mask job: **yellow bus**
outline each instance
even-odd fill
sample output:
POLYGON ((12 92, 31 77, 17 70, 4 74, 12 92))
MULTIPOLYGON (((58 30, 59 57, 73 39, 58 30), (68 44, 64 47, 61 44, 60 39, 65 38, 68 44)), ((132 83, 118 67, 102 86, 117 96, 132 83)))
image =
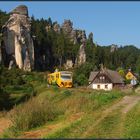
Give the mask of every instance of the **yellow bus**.
POLYGON ((56 84, 60 87, 67 87, 71 88, 73 84, 72 81, 72 72, 68 71, 60 71, 56 72, 48 74, 48 79, 47 79, 49 84, 56 84))

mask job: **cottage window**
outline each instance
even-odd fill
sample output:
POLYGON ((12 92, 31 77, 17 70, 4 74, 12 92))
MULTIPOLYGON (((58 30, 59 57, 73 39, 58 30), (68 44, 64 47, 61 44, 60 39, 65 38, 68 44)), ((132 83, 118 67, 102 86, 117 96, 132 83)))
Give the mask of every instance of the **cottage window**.
POLYGON ((100 85, 97 85, 97 88, 100 89, 100 85))
POLYGON ((103 80, 106 78, 104 76, 100 76, 100 79, 103 80))
POLYGON ((108 89, 108 85, 105 85, 105 89, 108 89))

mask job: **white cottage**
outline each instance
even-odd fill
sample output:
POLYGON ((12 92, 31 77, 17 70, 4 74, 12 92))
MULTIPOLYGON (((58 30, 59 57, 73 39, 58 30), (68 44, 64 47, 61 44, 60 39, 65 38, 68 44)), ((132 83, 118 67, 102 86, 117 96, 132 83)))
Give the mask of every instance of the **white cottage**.
POLYGON ((112 90, 114 87, 119 88, 124 86, 124 84, 123 80, 124 80, 119 74, 117 71, 113 71, 108 69, 103 69, 101 70, 96 72, 92 72, 90 73, 89 82, 89 86, 87 87, 94 89, 101 90, 99 89, 106 90, 112 90))

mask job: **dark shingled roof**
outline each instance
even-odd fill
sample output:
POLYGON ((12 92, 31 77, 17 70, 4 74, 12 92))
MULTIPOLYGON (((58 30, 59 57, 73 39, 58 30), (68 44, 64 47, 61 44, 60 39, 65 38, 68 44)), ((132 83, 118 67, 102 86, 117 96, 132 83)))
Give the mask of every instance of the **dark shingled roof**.
POLYGON ((98 73, 99 72, 91 72, 90 75, 89 80, 87 81, 91 82, 95 77, 98 73))
POLYGON ((124 83, 123 80, 124 80, 119 74, 117 71, 111 71, 113 70, 106 69, 105 71, 106 75, 107 73, 109 77, 113 83, 124 83))
POLYGON ((110 69, 106 69, 96 72, 92 72, 90 73, 89 82, 93 81, 97 75, 99 73, 103 73, 109 77, 113 84, 114 83, 124 83, 123 80, 124 80, 119 74, 117 71, 109 70, 110 69))
POLYGON ((28 16, 28 10, 27 6, 23 5, 20 5, 14 9, 9 13, 13 14, 14 14, 14 13, 28 16))

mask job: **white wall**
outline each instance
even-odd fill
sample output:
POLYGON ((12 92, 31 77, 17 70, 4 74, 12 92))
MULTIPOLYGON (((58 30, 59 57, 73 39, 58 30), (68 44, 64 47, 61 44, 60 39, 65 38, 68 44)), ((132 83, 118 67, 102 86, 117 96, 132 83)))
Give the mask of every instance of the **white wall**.
POLYGON ((94 89, 101 90, 99 89, 108 90, 112 90, 113 86, 112 83, 100 84, 102 83, 98 83, 96 84, 92 84, 92 88, 94 89), (108 85, 108 88, 105 88, 105 85, 108 85), (100 85, 100 89, 96 86, 100 85))

